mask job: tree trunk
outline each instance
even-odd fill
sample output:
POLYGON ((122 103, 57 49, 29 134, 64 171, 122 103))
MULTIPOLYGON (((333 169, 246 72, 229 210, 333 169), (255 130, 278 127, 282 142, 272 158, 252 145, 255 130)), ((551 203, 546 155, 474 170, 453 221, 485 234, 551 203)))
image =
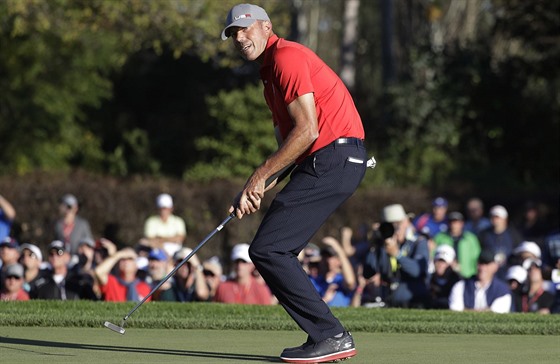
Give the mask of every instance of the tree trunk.
POLYGON ((341 78, 351 92, 353 91, 355 84, 355 76, 356 70, 355 68, 356 44, 358 37, 357 33, 358 25, 358 13, 360 5, 360 0, 346 0, 344 7, 343 30, 343 34, 341 54, 341 69, 340 74, 341 78))

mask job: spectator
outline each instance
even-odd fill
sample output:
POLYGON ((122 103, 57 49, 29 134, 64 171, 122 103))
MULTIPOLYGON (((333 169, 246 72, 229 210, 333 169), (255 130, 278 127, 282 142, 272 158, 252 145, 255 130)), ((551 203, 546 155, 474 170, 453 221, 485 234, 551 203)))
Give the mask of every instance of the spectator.
POLYGON ((536 260, 541 261, 541 250, 539 246, 535 242, 527 241, 523 241, 518 247, 514 249, 512 254, 508 262, 509 266, 516 265, 523 265, 525 261, 530 260, 536 260))
POLYGON ((272 295, 268 287, 264 284, 258 282, 254 275, 255 268, 249 256, 249 244, 239 244, 233 247, 231 255, 231 260, 234 265, 234 275, 226 281, 221 283, 218 287, 214 300, 217 302, 227 303, 250 304, 270 305, 273 301, 272 295))
POLYGON ((522 312, 522 297, 526 294, 526 290, 527 270, 518 264, 513 266, 509 267, 507 272, 506 277, 512 296, 512 303, 511 312, 522 312))
POLYGON ((436 309, 449 309, 449 296, 452 288, 461 278, 453 268, 453 266, 456 262, 456 256, 455 251, 450 245, 439 245, 435 252, 434 261, 435 270, 430 279, 430 285, 431 303, 430 307, 436 309))
POLYGON ((555 289, 555 302, 551 310, 552 313, 560 313, 560 232, 556 232, 547 236, 544 240, 542 254, 542 265, 543 278, 546 280, 550 280, 555 289))
MULTIPOLYGON (((138 268, 136 261, 137 255, 133 248, 128 247, 111 254, 100 264, 95 268, 94 272, 105 301, 120 302, 124 302, 128 301, 139 302, 145 298, 150 293, 151 289, 149 285, 137 277, 138 268), (115 275, 110 273, 117 264, 117 271, 115 275)), ((150 297, 145 301, 151 301, 150 297)))
MULTIPOLYGON (((153 288, 162 281, 165 276, 171 271, 171 263, 169 258, 163 249, 155 248, 154 247, 148 256, 148 274, 149 278, 148 283, 151 283, 152 287, 153 288)), ((152 300, 157 301, 176 301, 176 298, 172 288, 172 278, 163 283, 161 286, 152 296, 152 300)))
POLYGON ((0 241, 3 241, 5 238, 10 236, 11 228, 16 216, 16 212, 13 206, 7 199, 0 195, 0 241))
POLYGON ((413 222, 417 231, 424 234, 429 237, 433 237, 440 232, 446 232, 448 228, 447 216, 446 216, 448 208, 448 201, 442 197, 437 197, 432 202, 432 209, 431 213, 425 213, 417 217, 413 222))
POLYGON ((0 268, 5 268, 3 267, 9 265, 18 263, 18 261, 20 256, 19 243, 13 238, 9 236, 5 238, 0 242, 0 261, 1 263, 0 268))
POLYGON ((353 268, 342 247, 338 241, 332 237, 326 237, 321 241, 325 247, 321 250, 321 260, 319 264, 318 276, 310 276, 311 281, 323 299, 329 306, 336 307, 343 307, 350 306, 356 285, 356 279, 353 268))
POLYGON ((484 216, 484 206, 483 201, 479 198, 472 198, 468 200, 466 207, 467 218, 466 220, 464 229, 476 235, 477 235, 482 231, 492 226, 489 219, 484 216))
POLYGON ((362 265, 369 250, 371 245, 368 237, 369 229, 367 224, 363 223, 357 227, 355 234, 351 228, 346 226, 341 229, 341 242, 345 253, 355 270, 357 271, 358 267, 362 265))
POLYGON ((217 256, 214 256, 203 262, 203 276, 204 274, 206 284, 209 289, 209 295, 207 301, 213 301, 218 287, 223 280, 223 269, 219 259, 217 256))
POLYGON ((0 243, 0 288, 1 290, 3 285, 4 279, 4 272, 6 267, 10 265, 18 263, 19 257, 20 257, 19 244, 14 238, 8 236, 3 239, 0 243))
POLYGON ((77 254, 78 247, 81 242, 86 239, 93 240, 89 222, 85 219, 79 216, 78 217, 79 206, 77 198, 71 194, 66 194, 61 199, 59 206, 59 210, 60 218, 56 221, 54 230, 55 234, 55 239, 64 242, 66 246, 65 250, 66 250, 72 255, 77 254))
MULTIPOLYGON (((190 259, 177 270, 172 282, 172 288, 175 300, 180 302, 203 301, 207 301, 209 297, 209 288, 206 283, 203 266, 195 253, 190 259)), ((192 249, 188 248, 183 248, 174 254, 173 258, 176 266, 177 265, 182 262, 188 255, 192 253, 192 249)))
POLYGON ((367 280, 380 272, 380 281, 383 291, 383 301, 393 307, 425 307, 429 300, 427 281, 429 254, 428 245, 426 239, 415 231, 402 205, 394 204, 385 207, 382 212, 382 218, 383 222, 380 226, 381 237, 376 245, 375 250, 368 253, 364 267, 364 276, 367 280))
POLYGON ((515 248, 520 244, 522 240, 521 236, 516 229, 508 224, 508 213, 504 206, 496 205, 490 209, 490 217, 492 226, 481 232, 479 238, 482 250, 488 250, 494 253, 499 269, 497 273, 498 278, 505 280, 508 266, 508 261, 515 248))
POLYGON ((528 271, 528 290, 526 294, 522 296, 521 305, 521 312, 534 312, 542 314, 550 314, 555 300, 554 294, 545 289, 541 268, 541 261, 530 259, 523 264, 528 271))
POLYGON ((27 292, 23 289, 24 281, 24 269, 22 265, 17 263, 15 264, 11 264, 6 267, 5 272, 3 286, 2 290, 0 292, 0 301, 25 301, 29 300, 29 296, 27 292))
POLYGON ((185 240, 187 232, 184 220, 180 217, 173 214, 174 210, 174 205, 172 197, 168 194, 164 193, 157 197, 156 202, 159 213, 148 218, 145 223, 144 228, 144 235, 147 240, 149 245, 153 248, 161 248, 165 249, 168 255, 171 256, 180 249, 185 240))
POLYGON ((304 270, 309 277, 317 277, 319 273, 319 263, 321 260, 321 250, 316 244, 312 243, 308 243, 304 249, 299 253, 298 257, 304 270))
POLYGON ((38 281, 42 274, 41 271, 42 259, 43 261, 42 253, 38 246, 32 244, 26 243, 21 246, 21 254, 20 261, 24 268, 24 287, 25 291, 29 293, 36 290, 38 281))
POLYGON ((81 299, 95 299, 97 298, 93 291, 93 280, 91 276, 69 271, 70 254, 66 248, 66 244, 58 240, 54 240, 48 247, 48 261, 51 267, 43 273, 36 283, 36 288, 30 292, 30 297, 38 299, 72 300, 81 299))
POLYGON ((476 276, 468 279, 461 280, 454 285, 451 291, 449 302, 449 308, 454 311, 491 311, 497 313, 507 313, 511 311, 512 301, 512 297, 508 285, 503 281, 496 277, 499 266, 495 258, 494 252, 489 250, 483 250, 480 255, 478 261, 478 271, 476 276))
POLYGON ((453 248, 455 252, 457 265, 453 267, 464 278, 469 278, 475 275, 477 271, 477 262, 481 248, 477 237, 472 233, 464 230, 464 220, 463 215, 459 212, 451 212, 448 217, 449 225, 449 231, 439 233, 433 238, 437 246, 447 245, 453 248))
POLYGON ((522 236, 526 240, 534 241, 540 244, 542 243, 544 238, 546 235, 546 227, 543 218, 542 208, 538 204, 533 201, 529 201, 525 204, 524 213, 522 219, 517 225, 522 236))

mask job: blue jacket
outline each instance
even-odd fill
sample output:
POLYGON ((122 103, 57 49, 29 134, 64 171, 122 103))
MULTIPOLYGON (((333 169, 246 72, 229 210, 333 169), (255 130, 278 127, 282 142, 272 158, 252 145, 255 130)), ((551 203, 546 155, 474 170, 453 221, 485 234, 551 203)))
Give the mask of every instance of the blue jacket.
POLYGON ((429 251, 426 239, 417 235, 414 235, 405 241, 400 248, 400 255, 397 259, 397 267, 395 270, 391 264, 391 260, 384 248, 369 252, 366 258, 363 275, 367 279, 378 273, 381 274, 382 281, 392 288, 385 299, 391 305, 399 307, 408 307, 412 305, 423 306, 428 303, 429 293, 427 282, 428 273, 429 251))

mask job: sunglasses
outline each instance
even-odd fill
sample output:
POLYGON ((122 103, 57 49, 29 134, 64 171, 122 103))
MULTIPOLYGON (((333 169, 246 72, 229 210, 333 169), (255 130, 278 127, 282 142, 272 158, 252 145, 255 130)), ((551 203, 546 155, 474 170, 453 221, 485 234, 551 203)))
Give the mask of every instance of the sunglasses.
POLYGON ((6 279, 14 279, 19 280, 23 278, 18 276, 12 275, 8 275, 10 276, 6 276, 6 279))
POLYGON ((49 252, 49 256, 62 256, 64 254, 64 250, 58 249, 56 250, 52 250, 49 252))
POLYGON ((203 269, 203 274, 204 276, 213 277, 215 276, 214 272, 205 269, 204 271, 203 269))
POLYGON ((29 257, 37 257, 33 252, 25 250, 22 254, 24 255, 22 256, 29 257))

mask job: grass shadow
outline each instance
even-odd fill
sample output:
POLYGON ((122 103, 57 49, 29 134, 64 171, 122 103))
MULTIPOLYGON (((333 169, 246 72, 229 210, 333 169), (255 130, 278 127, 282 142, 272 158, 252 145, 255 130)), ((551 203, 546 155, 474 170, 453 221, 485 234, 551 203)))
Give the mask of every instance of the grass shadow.
MULTIPOLYGON (((166 355, 206 358, 226 359, 233 360, 238 360, 242 362, 280 362, 279 358, 270 356, 230 353, 201 351, 185 350, 173 350, 153 348, 144 348, 120 346, 71 343, 66 343, 54 341, 38 340, 12 337, 0 336, 0 344, 22 345, 36 348, 38 347, 61 348, 79 350, 101 350, 115 352, 166 355)), ((46 355, 60 355, 62 354, 40 353, 46 355)), ((12 349, 13 348, 0 345, 0 347, 12 349)), ((37 352, 36 350, 29 350, 24 351, 37 352)))

